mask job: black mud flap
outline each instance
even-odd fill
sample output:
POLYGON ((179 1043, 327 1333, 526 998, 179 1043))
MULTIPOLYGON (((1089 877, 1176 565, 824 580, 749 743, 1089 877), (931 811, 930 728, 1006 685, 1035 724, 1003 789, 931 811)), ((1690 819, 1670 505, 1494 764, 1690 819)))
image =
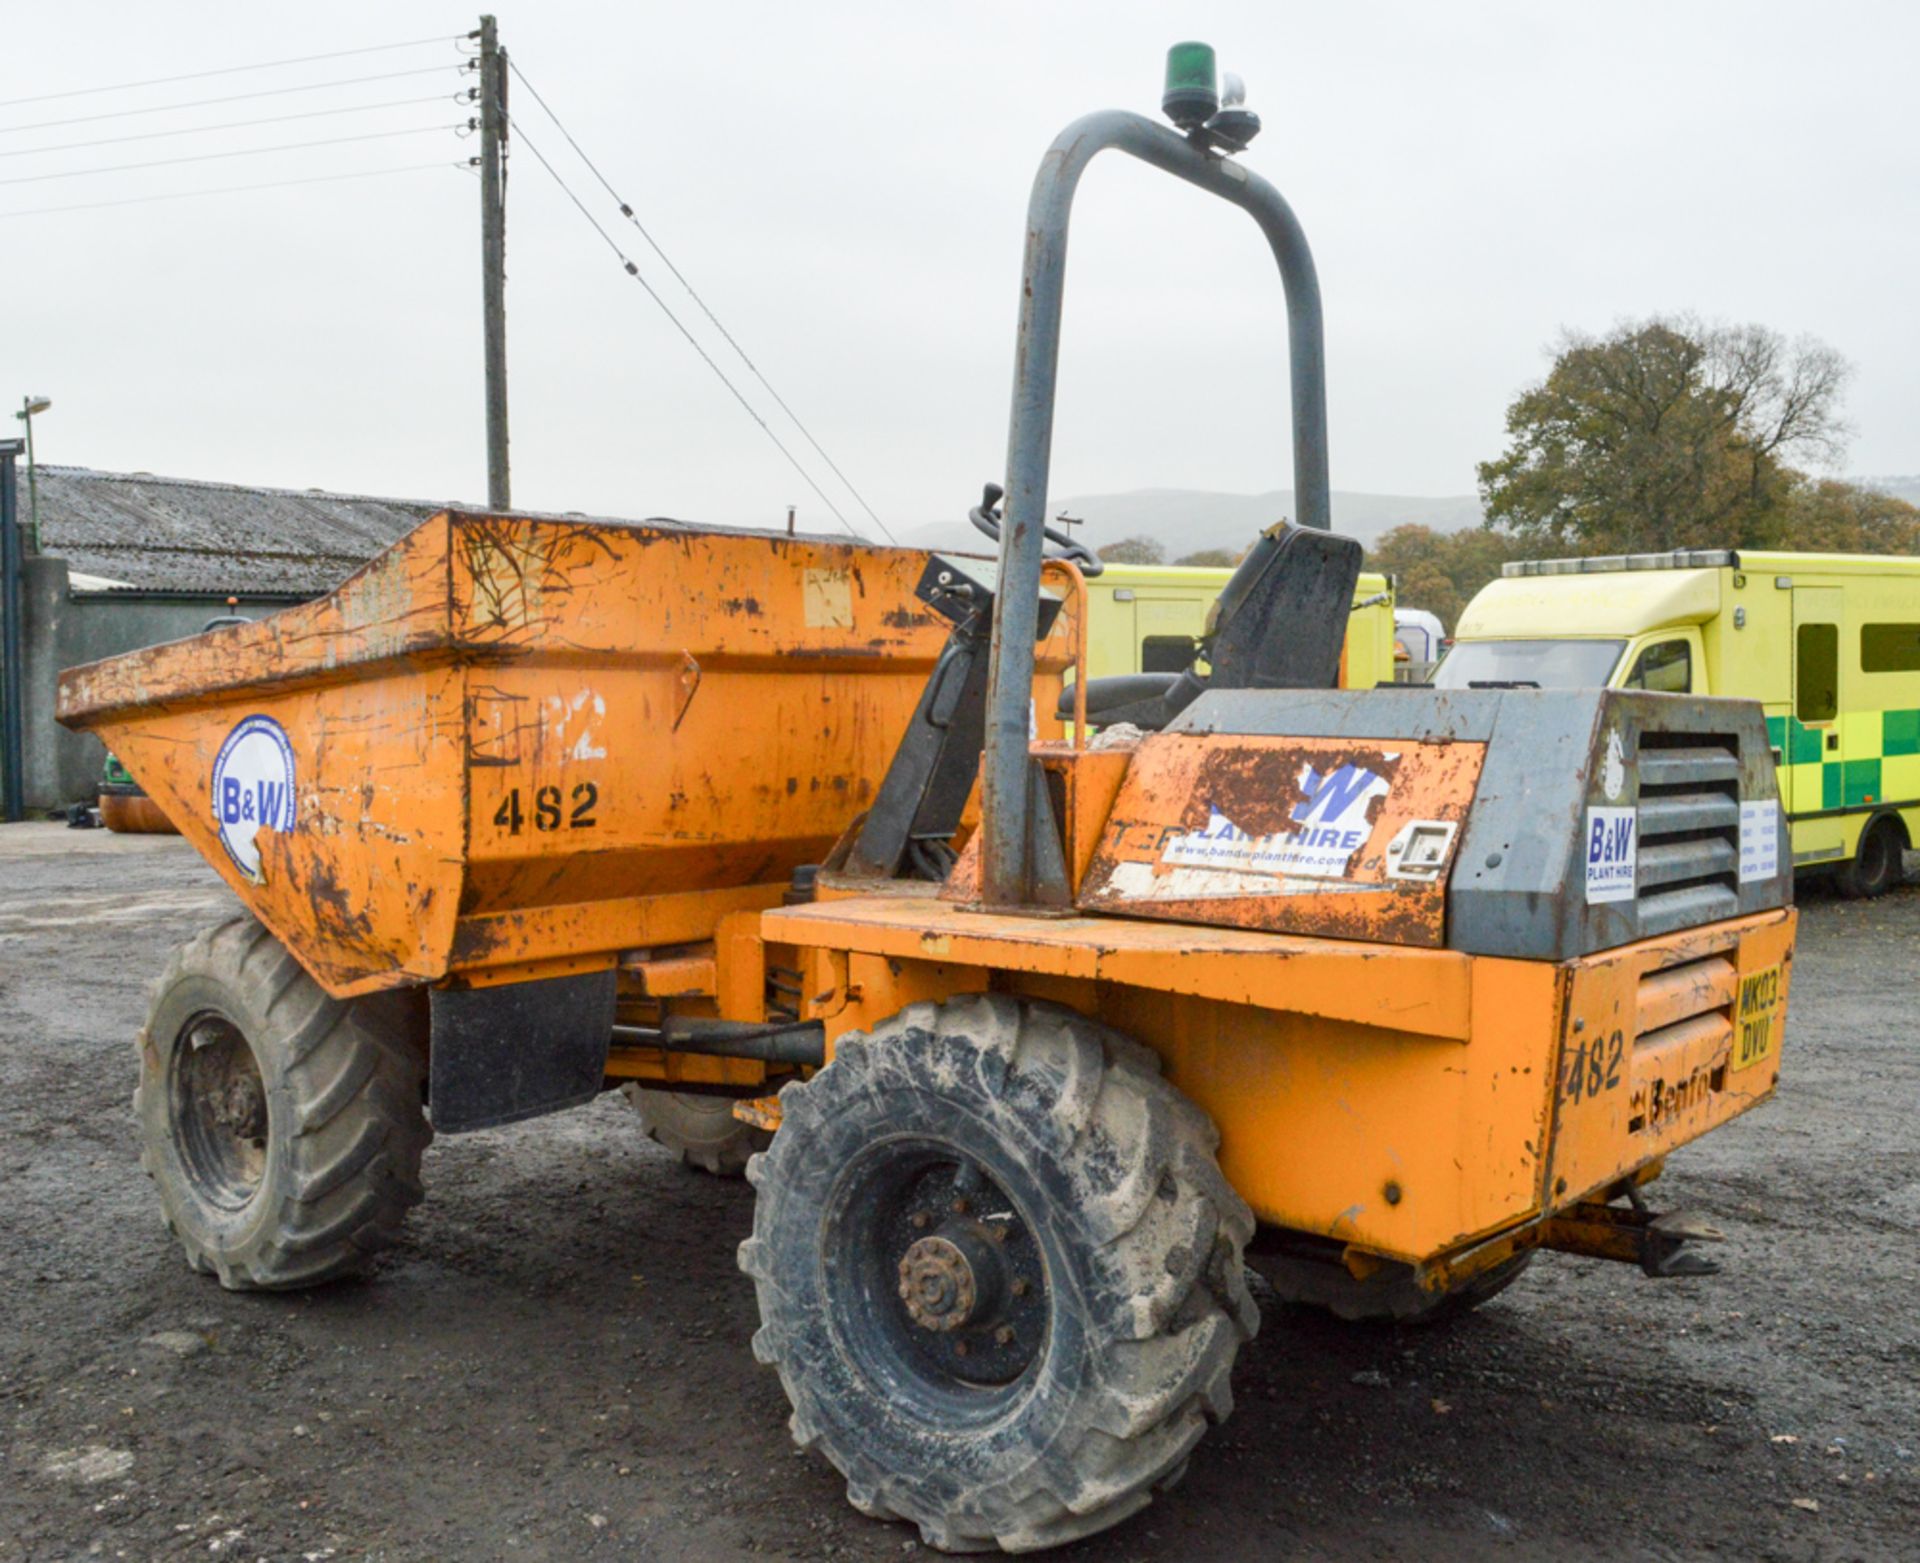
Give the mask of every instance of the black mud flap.
POLYGON ((615 1013, 616 974, 611 971, 482 988, 432 991, 429 1111, 436 1132, 457 1133, 514 1122, 584 1103, 602 1091, 615 1013))

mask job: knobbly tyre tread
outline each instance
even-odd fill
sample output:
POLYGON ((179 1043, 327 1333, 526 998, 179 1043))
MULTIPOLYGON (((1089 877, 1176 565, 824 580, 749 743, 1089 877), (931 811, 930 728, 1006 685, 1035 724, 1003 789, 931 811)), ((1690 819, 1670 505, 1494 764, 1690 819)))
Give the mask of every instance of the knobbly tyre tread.
POLYGON ((1338 1260, 1271 1255, 1257 1256, 1253 1264, 1283 1303, 1318 1308, 1347 1322, 1368 1325, 1424 1326, 1445 1323, 1465 1316, 1512 1285, 1530 1265, 1535 1253, 1528 1248, 1471 1277, 1452 1291, 1436 1294, 1421 1289, 1404 1266, 1393 1266, 1364 1279, 1353 1277, 1338 1260))
POLYGON ((762 1323, 752 1342, 757 1360, 777 1368, 793 1409, 789 1425, 797 1444, 824 1454, 846 1478, 849 1501, 864 1514, 915 1522, 925 1543, 945 1551, 1040 1550, 1096 1533, 1126 1518, 1180 1478, 1204 1430, 1231 1413, 1231 1365, 1260 1322, 1240 1258, 1255 1221, 1217 1165, 1218 1134, 1208 1117, 1161 1078, 1153 1052, 1070 1010, 993 994, 912 1006, 864 1035, 843 1036, 829 1068, 782 1091, 783 1129, 747 1167, 758 1194, 753 1235, 740 1246, 740 1266, 755 1282, 762 1323), (830 1188, 839 1141, 856 1144, 875 1131, 889 1096, 930 1082, 953 1112, 991 1119, 1025 1157, 1045 1160, 1076 1197, 1052 1203, 1041 1216, 1048 1228, 1085 1239, 1081 1266, 1069 1276, 1055 1247, 1047 1252, 1054 1308, 1077 1307, 1087 1348, 1071 1360, 1052 1333, 1043 1368, 1051 1398, 1030 1394, 1001 1419, 1022 1427, 979 1459, 875 1397, 836 1396, 831 1379, 863 1384, 814 1299, 819 1208, 806 1205, 814 1189, 830 1188))
POLYGON ((402 991, 343 1001, 330 998, 256 919, 244 915, 204 931, 175 951, 149 995, 149 1018, 136 1043, 141 1067, 133 1104, 142 1132, 142 1164, 159 1189, 165 1219, 195 1271, 213 1273, 230 1290, 294 1289, 356 1273, 393 1242, 407 1211, 424 1197, 419 1168, 433 1133, 421 1105, 426 1063, 418 995, 402 991), (266 1088, 269 1122, 266 1172, 252 1200, 240 1212, 222 1212, 204 1201, 185 1172, 173 1145, 168 1108, 168 1053, 181 1024, 216 1003, 248 1038, 266 1088))
MULTIPOLYGON (((682 1164, 719 1177, 736 1178, 744 1175, 751 1156, 767 1148, 773 1135, 736 1119, 718 1126, 706 1120, 710 1114, 688 1104, 679 1094, 629 1081, 622 1086, 622 1093, 638 1114, 646 1136, 678 1156, 682 1164)), ((717 1103, 731 1115, 732 1099, 723 1097, 695 1099, 717 1103)))

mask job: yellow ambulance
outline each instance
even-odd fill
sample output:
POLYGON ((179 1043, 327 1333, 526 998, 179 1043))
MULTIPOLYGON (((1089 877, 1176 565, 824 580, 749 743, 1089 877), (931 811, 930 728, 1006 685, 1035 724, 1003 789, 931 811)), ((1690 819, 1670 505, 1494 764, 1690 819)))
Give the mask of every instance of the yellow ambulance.
MULTIPOLYGON (((1089 580, 1089 678, 1118 674, 1181 671, 1191 665, 1211 607, 1233 572, 1230 568, 1129 565, 1108 562, 1099 576, 1089 580)), ((1369 688, 1394 678, 1394 597, 1390 579, 1383 574, 1360 575, 1342 663, 1342 687, 1369 688)))
POLYGON ((1756 699, 1766 711, 1796 868, 1836 868, 1843 893, 1876 896, 1901 881, 1903 852, 1920 840, 1920 558, 1715 550, 1511 563, 1462 612, 1452 649, 1434 674, 1435 686, 1618 687, 1756 699))

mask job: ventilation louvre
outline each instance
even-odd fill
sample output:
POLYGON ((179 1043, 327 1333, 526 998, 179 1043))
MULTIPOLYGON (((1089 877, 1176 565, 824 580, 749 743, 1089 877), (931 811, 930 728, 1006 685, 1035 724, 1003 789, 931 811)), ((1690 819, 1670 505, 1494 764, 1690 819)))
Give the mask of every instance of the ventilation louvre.
POLYGON ((1738 879, 1741 760, 1735 735, 1649 732, 1641 734, 1639 761, 1639 822, 1636 877, 1639 932, 1644 938, 1739 915, 1738 879))

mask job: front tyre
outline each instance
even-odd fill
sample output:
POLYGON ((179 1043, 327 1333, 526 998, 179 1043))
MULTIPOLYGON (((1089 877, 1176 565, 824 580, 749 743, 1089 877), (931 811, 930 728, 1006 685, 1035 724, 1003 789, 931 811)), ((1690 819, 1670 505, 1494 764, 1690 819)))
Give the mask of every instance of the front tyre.
POLYGON ((621 1090, 638 1114, 647 1136, 677 1155, 683 1164, 723 1178, 743 1176, 750 1157, 768 1146, 773 1135, 733 1116, 734 1098, 650 1088, 630 1081, 621 1090))
POLYGON ((344 1002, 330 998, 257 920, 242 916, 201 934, 176 951, 152 993, 148 1021, 139 1038, 140 1081, 133 1100, 143 1142, 142 1161, 158 1188, 164 1213, 194 1270, 215 1272, 223 1286, 236 1290, 297 1288, 355 1272, 391 1243, 407 1210, 421 1198, 420 1164, 431 1133, 422 1106, 425 1059, 419 994, 394 992, 344 1002))
POLYGON ((1179 1475, 1205 1428, 1229 1414, 1231 1364, 1259 1325, 1240 1257, 1254 1221, 1218 1168, 1214 1126, 1158 1075, 1155 1055, 1113 1031, 1063 1008, 990 995, 913 1006, 872 1031, 842 1038, 831 1066, 782 1092, 783 1129, 747 1170, 758 1191, 753 1236, 741 1245, 740 1265, 755 1281, 762 1322, 755 1356, 777 1368, 791 1403, 795 1440, 824 1454, 847 1479, 849 1500, 865 1514, 913 1521, 929 1544, 950 1551, 1039 1549, 1093 1534, 1134 1513, 1179 1475))

